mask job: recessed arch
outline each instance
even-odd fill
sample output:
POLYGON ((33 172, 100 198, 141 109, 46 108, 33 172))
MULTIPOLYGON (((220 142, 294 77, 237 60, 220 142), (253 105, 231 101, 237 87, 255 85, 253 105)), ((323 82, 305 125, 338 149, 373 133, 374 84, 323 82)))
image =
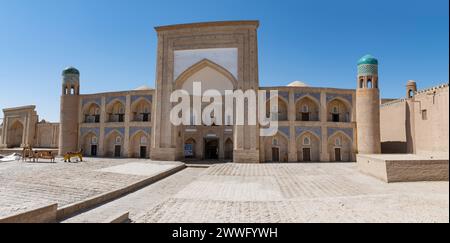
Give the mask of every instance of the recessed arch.
POLYGON ((7 147, 11 148, 20 147, 21 147, 23 140, 24 126, 22 122, 17 119, 12 121, 10 126, 7 129, 7 140, 6 138, 7 143, 7 147))
POLYGON ((341 131, 335 131, 328 139, 327 147, 328 149, 328 153, 330 157, 330 161, 337 162, 349 162, 351 161, 353 157, 353 153, 352 149, 353 145, 353 141, 348 135, 341 131), (337 138, 342 143, 337 145, 336 142, 337 138))
POLYGON ((310 131, 304 131, 296 138, 297 158, 298 162, 311 162, 316 161, 314 162, 320 161, 321 145, 321 138, 316 134, 310 131), (309 138, 309 144, 305 144, 304 142, 305 138, 309 138))
POLYGON ((119 99, 115 98, 117 99, 113 99, 111 102, 110 101, 106 107, 106 111, 108 118, 108 122, 124 122, 125 110, 125 106, 124 102, 119 99))
POLYGON ((264 143, 264 151, 265 161, 268 162, 288 162, 288 157, 289 139, 286 135, 280 132, 278 132, 275 136, 271 137, 266 137, 264 143), (276 141, 276 143, 273 142, 276 141))
POLYGON ((83 112, 83 118, 84 123, 100 123, 101 109, 99 105, 95 102, 89 102, 84 105, 82 110, 83 112))
MULTIPOLYGON (((281 96, 278 96, 278 121, 286 121, 289 119, 288 112, 289 102, 281 96)), ((271 105, 270 101, 275 98, 272 98, 266 101, 266 116, 269 118, 272 112, 271 109, 271 105)))
POLYGON ((106 137, 104 145, 105 155, 107 157, 122 157, 123 153, 123 148, 124 138, 122 134, 120 133, 115 129, 111 131, 104 137, 106 137))
POLYGON ((310 95, 306 95, 296 101, 295 105, 296 109, 296 120, 299 121, 319 121, 320 119, 320 102, 315 98, 310 95), (305 106, 309 107, 307 111, 304 110, 304 106, 305 106))
POLYGON ((147 99, 143 97, 141 97, 135 101, 131 104, 132 121, 139 122, 147 122, 151 121, 152 107, 152 102, 147 99))
POLYGON ((321 137, 315 133, 310 131, 303 131, 303 132, 299 134, 296 138, 296 140, 298 140, 303 136, 306 134, 308 134, 313 137, 319 140, 321 140, 321 137))
POLYGON ((139 133, 143 133, 148 136, 150 136, 150 134, 143 129, 139 129, 130 134, 130 137, 134 137, 135 136, 139 133))
POLYGON ((86 156, 93 156, 93 157, 97 156, 98 148, 98 138, 97 134, 91 131, 82 136, 82 142, 81 147, 83 150, 83 154, 86 156))
POLYGON ((329 139, 332 137, 334 137, 338 135, 344 136, 345 138, 351 141, 354 139, 352 138, 347 134, 341 131, 338 131, 334 132, 331 136, 330 134, 329 139))
POLYGON ((187 69, 176 79, 175 84, 177 89, 180 89, 185 81, 191 76, 196 73, 205 68, 205 67, 209 67, 215 70, 220 73, 226 77, 232 82, 235 89, 238 87, 238 83, 237 78, 226 69, 220 65, 213 62, 213 61, 206 59, 204 59, 193 65, 187 69))
POLYGON ((142 130, 139 130, 132 134, 130 141, 129 153, 130 157, 137 158, 148 158, 149 154, 150 140, 149 134, 142 130))
POLYGON ((268 97, 268 98, 266 102, 268 103, 272 100, 276 98, 278 98, 278 100, 280 100, 284 102, 285 104, 289 104, 288 98, 287 100, 285 97, 284 97, 280 95, 272 97, 268 97))
POLYGON ((352 105, 347 100, 340 97, 336 97, 327 102, 327 113, 328 115, 327 120, 330 122, 351 122, 352 118, 352 105))

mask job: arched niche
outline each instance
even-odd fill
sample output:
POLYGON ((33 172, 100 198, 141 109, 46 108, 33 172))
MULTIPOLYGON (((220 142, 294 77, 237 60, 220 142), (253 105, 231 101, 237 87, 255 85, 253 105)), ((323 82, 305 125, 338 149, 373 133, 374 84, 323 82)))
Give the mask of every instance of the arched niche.
POLYGON ((327 107, 327 112, 328 116, 327 118, 328 122, 341 122, 346 123, 351 122, 352 113, 351 105, 345 100, 338 97, 333 99, 328 102, 327 107))

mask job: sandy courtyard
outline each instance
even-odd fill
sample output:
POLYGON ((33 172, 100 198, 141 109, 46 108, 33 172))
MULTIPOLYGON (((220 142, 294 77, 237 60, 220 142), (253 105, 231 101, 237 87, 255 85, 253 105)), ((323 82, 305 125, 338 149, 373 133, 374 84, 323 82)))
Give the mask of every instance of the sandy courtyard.
POLYGON ((224 164, 214 166, 206 170, 195 180, 179 191, 137 218, 136 222, 155 222, 162 223, 173 222, 254 223, 327 222, 449 222, 449 182, 424 182, 387 184, 358 172, 355 164, 271 164, 259 165, 237 164, 224 164))

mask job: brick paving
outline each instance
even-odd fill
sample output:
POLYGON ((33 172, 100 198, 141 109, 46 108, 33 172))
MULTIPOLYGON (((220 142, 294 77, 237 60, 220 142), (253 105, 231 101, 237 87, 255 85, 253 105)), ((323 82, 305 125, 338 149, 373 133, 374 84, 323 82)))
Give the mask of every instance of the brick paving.
POLYGON ((129 212, 130 219, 133 220, 139 215, 143 214, 149 209, 155 207, 177 193, 199 177, 205 169, 203 168, 187 168, 171 176, 161 180, 142 189, 111 202, 105 204, 91 210, 75 216, 63 222, 66 223, 93 223, 104 222, 114 216, 127 212, 129 212))
POLYGON ((149 175, 137 175, 126 171, 122 173, 115 171, 116 173, 100 171, 115 166, 123 165, 132 164, 135 170, 136 163, 150 164, 151 170, 155 170, 155 166, 161 165, 161 169, 167 169, 167 165, 177 165, 180 163, 158 162, 153 162, 129 159, 100 159, 86 158, 87 162, 77 163, 67 163, 59 162, 55 164, 47 163, 28 163, 19 161, 0 163, 0 218, 23 212, 27 210, 44 206, 57 202, 59 207, 80 201, 107 192, 112 191, 137 182, 149 177, 149 175))
POLYGON ((422 182, 387 184, 358 172, 355 164, 269 164, 259 165, 237 164, 225 164, 214 166, 205 171, 200 177, 166 200, 136 218, 136 222, 166 223, 175 222, 251 223, 328 222, 449 222, 449 182, 422 182))
MULTIPOLYGON (((189 168, 136 192, 70 219, 66 222, 99 222, 123 212, 130 211, 131 219, 135 222, 165 223, 170 222, 225 222, 248 223, 259 222, 263 223, 314 222, 449 222, 449 182, 425 182, 388 184, 357 172, 356 164, 220 164, 207 169, 189 168)), ((88 162, 73 164, 59 162, 55 164, 38 164, 19 162, 0 163, 0 218, 51 203, 57 203, 62 206, 76 202, 98 194, 117 189, 145 178, 150 174, 157 172, 156 165, 166 166, 179 164, 174 162, 157 162, 123 159, 88 159, 88 162)))

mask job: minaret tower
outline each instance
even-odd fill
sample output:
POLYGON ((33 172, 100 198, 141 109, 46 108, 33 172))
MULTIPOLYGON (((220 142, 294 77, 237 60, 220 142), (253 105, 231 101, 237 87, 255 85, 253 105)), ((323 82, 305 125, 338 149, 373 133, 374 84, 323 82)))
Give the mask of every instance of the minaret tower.
POLYGON ((381 154, 380 116, 380 97, 378 71, 378 60, 370 55, 366 55, 359 60, 358 65, 358 87, 356 91, 356 109, 357 131, 357 145, 359 154, 381 154))
POLYGON ((60 115, 59 148, 59 155, 63 155, 68 152, 74 152, 78 150, 78 130, 79 108, 79 101, 80 87, 79 82, 80 78, 80 74, 78 70, 72 67, 70 67, 65 69, 62 73, 62 92, 60 108, 60 115))
POLYGON ((416 91, 417 93, 417 83, 413 80, 409 80, 406 86, 407 90, 407 96, 405 96, 409 99, 414 97, 415 93, 416 91))

